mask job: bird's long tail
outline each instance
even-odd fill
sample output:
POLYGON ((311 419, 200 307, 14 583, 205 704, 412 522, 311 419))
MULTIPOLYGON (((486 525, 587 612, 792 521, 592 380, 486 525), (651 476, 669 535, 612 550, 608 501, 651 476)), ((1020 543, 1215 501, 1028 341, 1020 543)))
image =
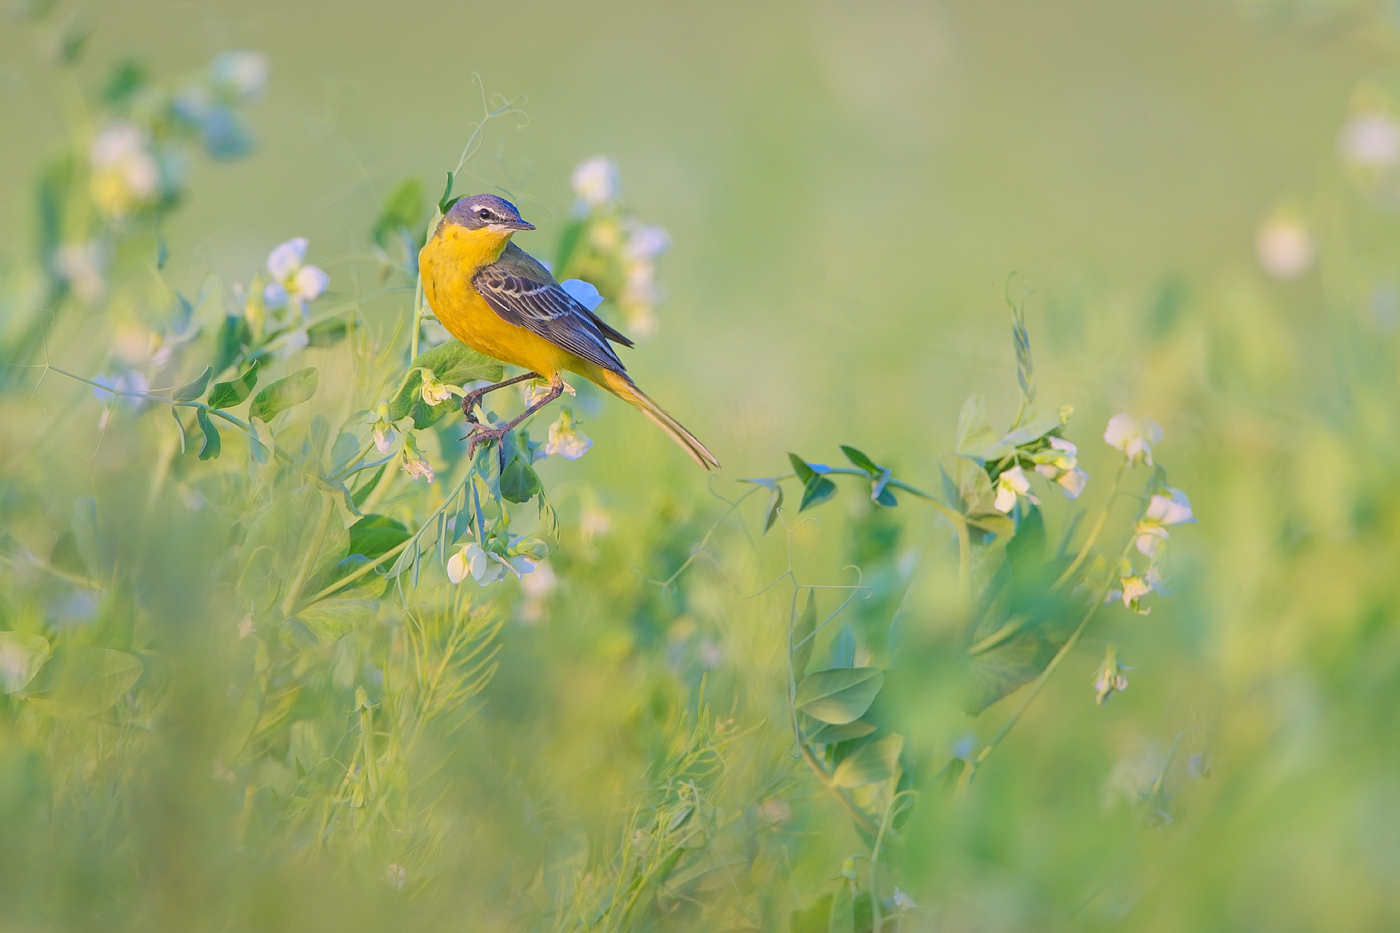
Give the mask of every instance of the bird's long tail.
POLYGON ((692 434, 674 418, 646 395, 624 374, 608 370, 600 370, 595 381, 638 409, 680 445, 698 463, 707 469, 721 467, 712 453, 692 434))

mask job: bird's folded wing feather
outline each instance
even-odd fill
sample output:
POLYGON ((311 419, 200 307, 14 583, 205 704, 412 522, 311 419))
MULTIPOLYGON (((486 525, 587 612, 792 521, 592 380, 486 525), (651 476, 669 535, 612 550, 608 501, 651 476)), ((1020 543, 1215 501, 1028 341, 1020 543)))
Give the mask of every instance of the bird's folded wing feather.
POLYGON ((604 322, 560 287, 546 268, 513 243, 508 245, 498 261, 481 268, 473 277, 473 284, 494 311, 505 321, 528 330, 594 364, 618 372, 625 372, 625 368, 609 343, 610 339, 630 347, 632 342, 604 322))

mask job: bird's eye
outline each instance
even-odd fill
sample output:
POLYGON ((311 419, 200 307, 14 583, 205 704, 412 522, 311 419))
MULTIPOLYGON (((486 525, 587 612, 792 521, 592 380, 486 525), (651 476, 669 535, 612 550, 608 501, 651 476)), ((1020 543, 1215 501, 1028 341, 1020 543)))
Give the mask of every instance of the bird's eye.
POLYGON ((477 214, 480 219, 486 220, 491 217, 491 212, 487 209, 483 208, 483 209, 478 210, 477 214))

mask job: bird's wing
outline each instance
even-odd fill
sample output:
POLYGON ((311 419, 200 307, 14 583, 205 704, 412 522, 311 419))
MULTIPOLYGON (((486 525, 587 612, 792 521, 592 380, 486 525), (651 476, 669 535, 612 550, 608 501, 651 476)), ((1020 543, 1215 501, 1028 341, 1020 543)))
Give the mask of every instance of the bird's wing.
POLYGON ((479 269, 471 282, 497 314, 507 322, 526 329, 594 364, 618 372, 625 372, 625 368, 608 342, 609 338, 630 347, 632 342, 605 323, 561 288, 546 268, 513 243, 508 245, 498 261, 479 269))

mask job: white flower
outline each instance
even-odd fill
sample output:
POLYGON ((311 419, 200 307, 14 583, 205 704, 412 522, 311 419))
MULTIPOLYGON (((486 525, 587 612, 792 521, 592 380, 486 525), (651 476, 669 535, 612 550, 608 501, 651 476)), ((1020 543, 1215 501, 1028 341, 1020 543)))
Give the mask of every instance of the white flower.
POLYGON ((265 90, 270 70, 269 58, 262 53, 245 50, 227 50, 215 57, 210 67, 210 82, 216 88, 244 100, 257 99, 265 90))
POLYGON ((462 396, 466 393, 458 387, 446 385, 438 380, 425 369, 422 373, 422 383, 421 394, 424 402, 430 406, 436 405, 449 399, 454 395, 462 396))
POLYGON ((1116 692, 1120 692, 1126 689, 1128 685, 1128 681, 1122 667, 1118 662, 1116 649, 1110 646, 1106 649, 1105 657, 1100 669, 1099 674, 1093 685, 1096 693, 1096 704, 1101 705, 1116 692))
POLYGON ((1363 169, 1384 170, 1400 162, 1400 124, 1389 114, 1378 111, 1354 115, 1344 126, 1338 143, 1343 158, 1353 166, 1363 169))
POLYGON ((591 311, 596 309, 604 300, 595 286, 586 281, 578 279, 568 279, 559 283, 561 288, 574 299, 591 311))
POLYGON ((1162 543, 1169 538, 1166 526, 1195 521, 1188 498, 1182 490, 1169 487, 1165 490, 1171 496, 1153 495, 1143 517, 1134 527, 1135 545, 1138 551, 1148 557, 1155 557, 1162 543))
POLYGON ((560 417, 548 430, 548 440, 544 448, 546 454, 557 454, 569 460, 577 460, 591 448, 593 442, 576 426, 580 423, 575 421, 572 411, 569 407, 562 407, 560 417))
POLYGON ((1111 417, 1103 436, 1106 443, 1118 449, 1126 454, 1130 463, 1136 462, 1139 457, 1148 465, 1152 465, 1151 445, 1161 441, 1163 435, 1160 425, 1148 419, 1137 419, 1126 413, 1121 413, 1111 417))
POLYGON ((1088 474, 1077 466, 1077 446, 1071 442, 1059 437, 1052 436, 1047 439, 1051 447, 1032 456, 1037 461, 1035 469, 1038 473, 1060 485, 1068 498, 1075 499, 1081 494, 1088 480, 1088 474))
POLYGON ((67 244, 60 247, 54 252, 53 263, 56 274, 64 280, 77 298, 85 305, 92 306, 100 302, 105 294, 106 283, 103 275, 107 260, 107 249, 99 240, 79 245, 67 244))
POLYGON ((415 479, 423 477, 430 485, 434 479, 434 473, 430 463, 420 454, 409 438, 410 443, 406 444, 403 453, 403 464, 402 469, 415 479))
POLYGON ((507 570, 519 576, 531 573, 538 562, 532 539, 531 543, 522 553, 511 553, 504 557, 484 549, 474 542, 464 546, 447 561, 447 572, 452 584, 458 584, 469 574, 478 585, 485 586, 503 579, 507 570))
POLYGON ((375 424, 373 428, 373 442, 381 455, 387 455, 395 438, 395 428, 381 418, 375 424))
POLYGON ((305 314, 305 304, 313 301, 324 293, 329 283, 329 275, 318 267, 304 262, 309 240, 303 237, 296 237, 277 246, 269 254, 266 265, 267 270, 273 281, 269 282, 264 291, 265 301, 269 307, 277 308, 290 304, 294 311, 305 314))
POLYGON ((1150 567, 1144 574, 1139 575, 1133 569, 1130 562, 1125 560, 1120 571, 1120 588, 1109 592, 1106 596, 1106 602, 1121 598, 1125 606, 1137 614, 1150 614, 1150 608, 1142 608, 1140 604, 1141 599, 1154 591, 1166 594, 1166 588, 1159 574, 1154 567, 1150 567))
POLYGON ((606 157, 598 156, 579 164, 574 171, 571 180, 572 188, 583 206, 590 209, 606 206, 616 201, 620 193, 620 176, 616 163, 606 157))
POLYGON ((918 906, 910 896, 895 886, 893 893, 893 902, 896 907, 901 910, 909 910, 914 909, 918 906))
POLYGON ((153 141, 148 129, 129 122, 117 121, 108 124, 99 132, 90 149, 91 176, 90 189, 95 204, 100 212, 112 219, 121 219, 152 202, 159 191, 161 179, 160 166, 153 151, 153 141))
POLYGON ((624 228, 627 238, 623 253, 628 260, 653 261, 661 256, 669 248, 671 241, 669 234, 664 228, 656 225, 647 225, 633 220, 625 223, 624 228))
POLYGON ((1280 217, 1268 221, 1260 227, 1255 240, 1256 256, 1261 267, 1272 277, 1285 280, 1298 277, 1310 268, 1315 258, 1315 246, 1307 228, 1297 220, 1280 217))
POLYGON ((1027 497, 1031 502, 1038 504, 1038 500, 1030 493, 1030 483, 1022 468, 1018 465, 1002 472, 998 477, 994 509, 1008 514, 1014 507, 1018 496, 1022 495, 1027 497))
MULTIPOLYGON (((552 391, 552 385, 548 380, 533 379, 522 383, 522 391, 526 407, 532 407, 552 391)), ((576 394, 576 390, 566 382, 562 386, 564 392, 572 396, 576 394)))

